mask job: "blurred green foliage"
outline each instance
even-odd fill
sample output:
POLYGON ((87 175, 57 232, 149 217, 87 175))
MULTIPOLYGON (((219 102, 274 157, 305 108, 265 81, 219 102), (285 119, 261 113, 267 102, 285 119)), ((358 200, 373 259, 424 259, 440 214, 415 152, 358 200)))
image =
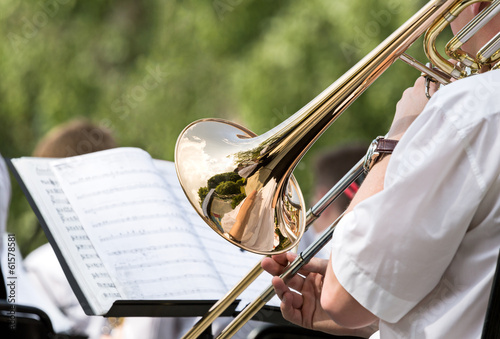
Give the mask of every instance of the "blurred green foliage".
MULTIPOLYGON (((75 117, 83 116, 112 129, 120 145, 141 147, 157 158, 173 160, 176 138, 185 126, 194 120, 209 117, 225 118, 241 123, 257 133, 263 133, 294 113, 346 71, 420 8, 424 1, 387 0, 362 0, 340 1, 324 0, 292 1, 274 0, 146 1, 4 0, 0 4, 0 33, 2 37, 0 65, 0 151, 6 158, 30 155, 39 139, 52 127, 75 117)), ((317 151, 355 140, 367 141, 387 131, 395 106, 404 88, 410 86, 419 73, 397 61, 319 140, 294 171, 307 198, 313 180, 309 163, 317 151)), ((8 229, 16 233, 22 252, 26 254, 45 240, 43 235, 33 236, 37 226, 34 217, 17 184, 13 180, 13 196, 8 229)), ((419 43, 410 53, 423 59, 419 43)))

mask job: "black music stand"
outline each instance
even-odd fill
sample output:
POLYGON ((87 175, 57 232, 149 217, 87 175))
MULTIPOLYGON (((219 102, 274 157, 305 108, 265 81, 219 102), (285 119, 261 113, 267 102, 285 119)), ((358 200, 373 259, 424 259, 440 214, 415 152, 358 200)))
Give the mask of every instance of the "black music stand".
POLYGON ((490 296, 484 324, 481 339, 495 339, 500 338, 500 272, 500 250, 499 252, 497 265, 490 294, 490 296))

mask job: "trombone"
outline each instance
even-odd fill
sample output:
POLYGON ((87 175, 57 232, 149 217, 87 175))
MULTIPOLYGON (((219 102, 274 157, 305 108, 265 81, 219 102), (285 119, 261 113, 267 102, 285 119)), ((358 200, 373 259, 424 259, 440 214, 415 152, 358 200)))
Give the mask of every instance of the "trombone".
MULTIPOLYGON (((204 119, 195 122, 186 127, 177 140, 175 155, 176 171, 183 190, 196 211, 213 230, 228 241, 246 250, 265 255, 282 253, 296 246, 308 224, 304 201, 299 187, 292 173, 298 162, 320 136, 391 64, 400 59, 416 68, 429 78, 442 84, 474 74, 487 67, 495 69, 500 67, 500 33, 494 37, 473 57, 462 51, 460 47, 485 24, 500 12, 500 0, 489 0, 490 5, 459 32, 445 47, 447 57, 443 57, 435 48, 437 36, 468 6, 485 0, 432 0, 378 46, 336 81, 300 110, 276 127, 259 136, 244 127, 232 122, 219 119, 204 119), (424 34, 424 50, 432 66, 427 66, 407 55, 405 51, 424 34), (456 60, 450 63, 449 58, 456 60)), ((240 283, 213 307, 206 316, 183 338, 196 338, 211 322, 202 320, 217 317, 236 297, 262 270, 259 263, 240 283)), ((273 294, 271 286, 260 298, 243 310, 221 334, 219 338, 230 337, 266 303, 273 294)), ((293 263, 290 275, 302 265, 293 263)), ((336 222, 328 230, 333 232, 336 222)), ((302 263, 308 262, 309 258, 303 258, 302 263)))

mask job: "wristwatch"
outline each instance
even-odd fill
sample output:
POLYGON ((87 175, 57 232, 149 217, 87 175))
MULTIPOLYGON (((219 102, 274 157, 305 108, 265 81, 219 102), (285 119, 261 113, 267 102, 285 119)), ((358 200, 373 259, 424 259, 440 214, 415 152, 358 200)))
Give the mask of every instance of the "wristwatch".
POLYGON ((396 146, 399 140, 387 139, 382 136, 378 136, 377 138, 373 140, 367 151, 363 166, 366 173, 379 161, 387 154, 391 154, 396 146))

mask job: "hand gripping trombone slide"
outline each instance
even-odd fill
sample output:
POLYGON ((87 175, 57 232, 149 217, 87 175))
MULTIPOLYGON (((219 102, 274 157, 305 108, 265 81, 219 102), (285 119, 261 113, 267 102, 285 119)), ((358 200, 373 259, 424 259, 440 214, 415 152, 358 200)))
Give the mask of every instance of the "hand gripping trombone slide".
MULTIPOLYGON (((241 281, 222 298, 215 304, 209 310, 188 332, 184 334, 183 339, 192 338, 198 338, 212 323, 216 319, 221 315, 224 311, 263 271, 260 260, 241 281)), ((340 180, 309 210, 307 214, 306 227, 309 227, 325 210, 329 206, 362 174, 368 170, 369 158, 363 158, 340 180)), ((318 242, 313 243, 302 253, 300 253, 294 265, 293 272, 290 268, 283 274, 289 277, 293 276, 303 264, 307 263, 332 237, 334 227, 340 218, 338 218, 335 223, 325 230, 318 242)), ((271 285, 261 295, 253 308, 252 316, 274 296, 274 291, 271 285)))

